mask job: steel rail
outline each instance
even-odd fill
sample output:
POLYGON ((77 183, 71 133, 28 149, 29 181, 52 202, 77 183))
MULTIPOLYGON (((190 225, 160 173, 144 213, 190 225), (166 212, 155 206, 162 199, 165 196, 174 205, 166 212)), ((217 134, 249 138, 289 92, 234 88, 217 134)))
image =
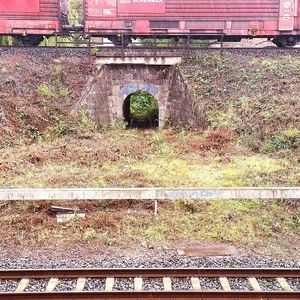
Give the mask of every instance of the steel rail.
POLYGON ((268 47, 225 47, 221 48, 199 47, 163 47, 157 46, 159 47, 139 46, 129 46, 124 48, 120 48, 112 46, 94 46, 90 47, 86 46, 20 46, 0 45, 0 49, 18 49, 22 50, 22 49, 26 50, 31 49, 60 49, 58 50, 65 49, 72 49, 76 50, 77 49, 86 50, 95 48, 99 50, 99 51, 103 50, 119 52, 127 52, 133 50, 142 50, 165 51, 176 51, 180 50, 185 51, 219 51, 223 48, 223 51, 238 51, 242 50, 249 51, 264 51, 269 50, 267 51, 284 52, 296 52, 300 51, 300 48, 292 48, 286 47, 288 48, 268 47))
POLYGON ((283 277, 300 278, 300 268, 162 268, 164 269, 150 268, 108 268, 96 269, 90 269, 10 269, 0 270, 0 279, 34 278, 49 278, 53 277, 60 278, 75 278, 84 277, 95 278, 118 277, 139 277, 137 276, 146 277, 190 277, 194 276, 201 277, 255 277, 260 278, 264 277, 271 278, 283 277))
MULTIPOLYGON (((137 269, 126 268, 122 269, 25 269, 4 269, 0 270, 0 280, 5 279, 51 279, 55 278, 59 279, 66 278, 72 279, 95 278, 129 278, 145 277, 154 278, 158 277, 162 278, 183 277, 189 278, 196 277, 214 277, 256 278, 300 278, 300 268, 195 268, 185 268, 173 269, 169 268, 159 269, 137 269)), ((229 290, 205 291, 200 290, 180 291, 174 291, 170 290, 160 291, 145 291, 141 290, 127 291, 114 291, 111 286, 111 291, 84 291, 82 286, 82 289, 78 291, 62 291, 30 292, 22 291, 0 293, 0 300, 32 300, 36 299, 51 300, 56 299, 56 300, 105 299, 200 299, 236 299, 255 299, 259 300, 266 299, 279 299, 283 300, 288 299, 300 299, 300 292, 291 290, 273 291, 253 290, 255 291, 234 291, 229 288, 229 290)))
POLYGON ((300 292, 248 292, 234 291, 230 292, 216 291, 187 291, 157 292, 129 292, 60 292, 44 293, 40 292, 34 293, 0 293, 0 300, 37 300, 35 299, 44 300, 90 300, 95 299, 99 300, 114 299, 114 300, 121 299, 133 299, 137 300, 144 299, 180 299, 184 300, 193 299, 203 300, 207 299, 214 300, 227 300, 232 299, 237 300, 241 299, 264 300, 280 299, 281 300, 300 299, 300 292))

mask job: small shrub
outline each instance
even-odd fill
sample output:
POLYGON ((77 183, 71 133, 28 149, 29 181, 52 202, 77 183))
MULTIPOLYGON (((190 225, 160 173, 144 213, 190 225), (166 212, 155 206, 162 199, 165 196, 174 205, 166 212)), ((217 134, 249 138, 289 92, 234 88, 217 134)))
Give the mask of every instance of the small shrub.
POLYGON ((273 138, 269 139, 266 143, 262 145, 261 150, 262 153, 269 153, 275 151, 282 150, 286 150, 294 148, 299 148, 300 146, 300 130, 295 128, 291 128, 284 131, 276 133, 273 138))
POLYGON ((162 241, 165 239, 165 235, 169 230, 167 225, 163 223, 159 224, 156 224, 149 227, 145 232, 145 233, 147 237, 148 238, 153 241, 158 241, 156 242, 162 241))
POLYGON ((51 89, 46 83, 42 83, 40 84, 39 84, 37 89, 39 94, 44 97, 49 98, 54 98, 55 96, 54 92, 51 89))
POLYGON ((86 229, 86 230, 83 235, 83 239, 86 241, 89 241, 95 238, 96 238, 97 233, 95 229, 91 228, 90 228, 86 229))
POLYGON ((133 94, 132 95, 130 99, 130 114, 133 119, 147 119, 155 117, 158 115, 158 105, 157 101, 152 95, 148 93, 143 91, 140 91, 133 94))
POLYGON ((60 65, 55 65, 53 68, 53 74, 56 80, 59 81, 61 77, 62 71, 63 73, 63 69, 62 65, 58 64, 60 65))
POLYGON ((70 96, 71 92, 70 93, 69 89, 65 88, 63 88, 59 90, 59 96, 63 98, 66 98, 70 96))
POLYGON ((83 110, 81 110, 78 115, 78 122, 77 131, 80 133, 91 133, 95 130, 96 126, 96 124, 91 120, 89 115, 87 111, 83 110))
POLYGON ((69 129, 69 126, 65 123, 63 121, 59 121, 54 127, 54 135, 57 137, 59 137, 66 133, 69 129))

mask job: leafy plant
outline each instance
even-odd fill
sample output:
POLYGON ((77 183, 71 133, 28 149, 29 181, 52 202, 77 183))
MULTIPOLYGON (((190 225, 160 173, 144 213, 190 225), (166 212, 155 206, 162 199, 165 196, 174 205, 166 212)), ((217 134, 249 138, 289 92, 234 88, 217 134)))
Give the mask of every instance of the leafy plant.
POLYGON ((90 133, 94 131, 96 127, 96 124, 91 120, 89 115, 87 111, 85 110, 80 110, 78 114, 78 124, 77 131, 81 133, 90 133))
POLYGON ((66 133, 69 129, 69 127, 65 122, 61 121, 59 121, 54 127, 54 133, 56 137, 59 137, 66 133))
POLYGON ((96 238, 97 233, 95 229, 91 228, 90 228, 86 229, 86 230, 83 235, 83 239, 87 241, 89 241, 95 238, 96 238))
POLYGON ((150 94, 146 92, 142 91, 139 91, 133 94, 132 95, 130 101, 130 113, 132 118, 135 119, 148 119, 157 116, 158 112, 158 104, 156 99, 150 94))
POLYGON ((278 150, 290 149, 295 148, 300 148, 300 130, 295 128, 291 128, 284 131, 276 133, 273 138, 269 139, 261 148, 261 152, 264 153, 269 153, 278 150))
POLYGON ((47 98, 51 98, 55 97, 55 95, 51 88, 45 83, 40 83, 42 84, 39 84, 37 89, 39 94, 42 96, 46 97, 47 98))

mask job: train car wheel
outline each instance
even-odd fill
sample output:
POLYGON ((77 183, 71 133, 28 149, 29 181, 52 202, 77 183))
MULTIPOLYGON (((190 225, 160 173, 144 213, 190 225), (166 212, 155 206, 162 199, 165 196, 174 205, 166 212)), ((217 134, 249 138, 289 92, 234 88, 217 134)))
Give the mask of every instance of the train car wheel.
POLYGON ((14 36, 14 39, 17 45, 28 47, 32 47, 37 46, 44 40, 44 37, 39 35, 30 35, 26 36, 14 36))
POLYGON ((299 40, 297 37, 291 36, 281 36, 274 38, 272 41, 276 46, 282 48, 293 47, 298 44, 299 40))
POLYGON ((113 36, 109 37, 109 40, 117 47, 127 47, 132 41, 132 39, 128 36, 113 36))

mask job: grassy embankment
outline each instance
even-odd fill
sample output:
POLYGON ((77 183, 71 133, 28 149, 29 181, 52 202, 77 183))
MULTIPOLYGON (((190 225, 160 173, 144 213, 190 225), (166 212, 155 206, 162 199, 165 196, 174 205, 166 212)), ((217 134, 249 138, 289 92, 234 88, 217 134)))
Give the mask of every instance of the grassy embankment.
MULTIPOLYGON (((160 186, 167 187, 300 186, 299 146, 300 76, 298 69, 300 61, 297 57, 262 57, 258 58, 227 55, 222 60, 217 56, 204 55, 186 61, 181 67, 195 100, 195 106, 206 113, 211 125, 205 132, 187 131, 181 128, 168 128, 156 131, 125 130, 122 125, 112 128, 97 129, 84 112, 73 118, 67 117, 67 112, 80 93, 73 70, 85 72, 86 68, 70 61, 56 60, 51 68, 39 67, 32 63, 28 66, 22 59, 17 63, 1 62, 2 71, 5 75, 17 70, 14 83, 1 90, 0 108, 3 113, 0 158, 0 187, 137 187, 160 186), (43 72, 43 77, 33 75, 39 70, 43 72), (24 68, 28 77, 23 78, 24 68)), ((161 205, 157 219, 152 214, 151 205, 128 204, 121 209, 106 202, 76 203, 79 208, 88 208, 90 212, 86 221, 75 220, 64 226, 57 226, 54 219, 45 212, 51 203, 37 204, 11 204, 0 211, 0 219, 2 242, 36 243, 83 242, 93 245, 98 244, 117 246, 136 245, 144 242, 176 245, 180 241, 230 242, 261 254, 288 255, 297 257, 296 250, 300 241, 300 207, 291 203, 274 201, 214 201, 198 203, 187 201, 161 205)), ((82 76, 81 87, 85 84, 82 76)))

